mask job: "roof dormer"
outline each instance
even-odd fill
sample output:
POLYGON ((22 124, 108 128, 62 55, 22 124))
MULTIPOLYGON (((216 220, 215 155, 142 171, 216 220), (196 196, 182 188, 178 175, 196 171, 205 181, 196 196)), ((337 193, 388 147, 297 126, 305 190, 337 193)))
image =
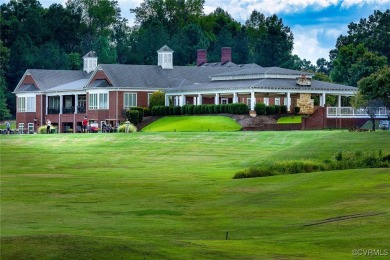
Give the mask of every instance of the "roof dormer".
POLYGON ((167 46, 165 44, 162 48, 157 51, 158 55, 158 66, 161 66, 163 70, 164 69, 173 69, 173 53, 174 51, 167 46))
POLYGON ((93 51, 89 51, 83 58, 83 70, 87 72, 88 73, 95 70, 97 66, 97 63, 98 57, 97 57, 95 52, 93 51))

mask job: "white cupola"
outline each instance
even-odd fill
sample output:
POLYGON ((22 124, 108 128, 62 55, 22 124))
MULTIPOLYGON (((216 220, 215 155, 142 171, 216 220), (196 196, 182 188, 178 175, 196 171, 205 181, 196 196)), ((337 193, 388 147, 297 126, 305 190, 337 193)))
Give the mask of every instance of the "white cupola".
POLYGON ((95 70, 97 66, 97 63, 98 57, 97 57, 95 52, 94 51, 90 51, 84 56, 83 57, 83 70, 87 72, 88 73, 95 70))
POLYGON ((173 53, 174 51, 167 46, 165 44, 162 48, 157 51, 158 55, 158 66, 161 66, 163 70, 164 69, 173 69, 173 53))

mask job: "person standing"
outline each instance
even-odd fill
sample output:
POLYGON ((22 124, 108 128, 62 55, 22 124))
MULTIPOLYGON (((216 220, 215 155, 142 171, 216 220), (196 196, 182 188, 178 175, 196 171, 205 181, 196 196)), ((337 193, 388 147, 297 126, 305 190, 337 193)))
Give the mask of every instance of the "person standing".
POLYGON ((10 124, 7 120, 5 123, 6 127, 6 133, 9 134, 10 134, 10 124))
POLYGON ((48 118, 47 122, 47 126, 46 133, 49 134, 50 134, 51 122, 48 118))
POLYGON ((87 132, 88 122, 87 116, 84 116, 84 118, 82 122, 83 133, 84 132, 85 134, 87 132))

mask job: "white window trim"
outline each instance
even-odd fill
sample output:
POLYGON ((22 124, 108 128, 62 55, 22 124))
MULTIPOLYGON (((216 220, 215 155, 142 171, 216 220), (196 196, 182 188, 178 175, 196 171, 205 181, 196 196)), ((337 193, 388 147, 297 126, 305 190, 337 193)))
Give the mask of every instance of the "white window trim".
POLYGON ((228 103, 228 98, 222 97, 221 100, 221 104, 229 104, 228 103), (225 102, 226 103, 224 103, 224 102, 225 102))
POLYGON ((32 94, 21 94, 17 95, 17 112, 36 112, 36 95, 32 94), (33 98, 33 103, 28 106, 29 105, 28 100, 29 98, 33 98), (23 106, 21 106, 21 102, 20 104, 21 99, 23 99, 23 106))
POLYGON ((267 106, 269 106, 269 97, 264 97, 264 102, 263 103, 267 106))
POLYGON ((275 105, 280 105, 280 97, 276 97, 278 98, 275 98, 275 105))
POLYGON ((153 94, 154 93, 148 93, 148 104, 147 102, 148 106, 150 106, 150 99, 153 94))
POLYGON ((138 102, 136 101, 138 101, 138 97, 137 93, 129 92, 125 93, 124 92, 123 99, 123 108, 126 109, 133 107, 137 107, 138 102), (126 106, 126 96, 128 95, 135 95, 135 105, 131 106, 126 106))
POLYGON ((93 90, 95 91, 91 91, 87 92, 88 98, 88 109, 91 110, 108 110, 109 108, 109 92, 105 90, 93 90), (101 108, 100 105, 100 94, 106 94, 107 96, 107 107, 105 108, 101 108), (96 106, 91 106, 91 94, 97 94, 97 102, 96 106))

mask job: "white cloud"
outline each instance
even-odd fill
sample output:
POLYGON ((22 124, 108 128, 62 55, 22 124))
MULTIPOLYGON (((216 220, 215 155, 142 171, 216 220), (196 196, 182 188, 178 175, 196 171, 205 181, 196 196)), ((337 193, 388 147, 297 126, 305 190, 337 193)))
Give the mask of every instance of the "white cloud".
POLYGON ((334 45, 330 46, 321 42, 320 38, 328 38, 328 41, 335 43, 338 36, 343 33, 346 28, 332 28, 328 29, 321 26, 293 26, 292 30, 294 34, 294 45, 293 54, 297 54, 301 59, 311 60, 312 64, 316 64, 317 59, 322 58, 329 60, 329 51, 334 48, 334 45))
POLYGON ((349 8, 353 6, 360 6, 369 5, 384 6, 388 4, 390 4, 390 0, 345 0, 341 2, 341 7, 345 8, 349 8))

